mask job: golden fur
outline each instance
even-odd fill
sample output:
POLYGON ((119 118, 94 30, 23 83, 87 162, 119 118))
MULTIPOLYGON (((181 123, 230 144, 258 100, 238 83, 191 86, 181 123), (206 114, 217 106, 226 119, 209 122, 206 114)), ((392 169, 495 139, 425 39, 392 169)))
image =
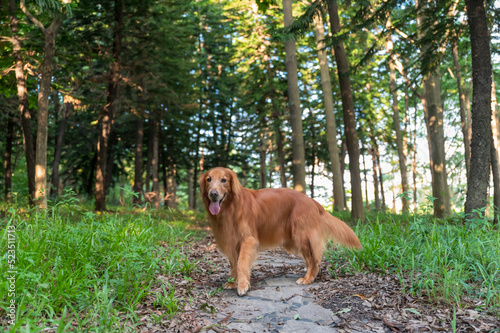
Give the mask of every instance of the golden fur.
POLYGON ((330 239, 341 245, 353 248, 361 248, 360 241, 351 228, 339 219, 326 212, 320 204, 302 193, 288 188, 252 190, 243 188, 237 178, 236 173, 229 169, 218 167, 205 172, 200 178, 201 196, 210 218, 212 228, 218 248, 227 256, 231 265, 231 274, 232 282, 225 283, 225 288, 232 289, 237 288, 238 295, 243 296, 250 287, 250 269, 260 249, 264 248, 281 246, 289 252, 298 254, 305 260, 307 271, 304 277, 297 280, 297 284, 310 284, 318 273, 325 242, 330 239))

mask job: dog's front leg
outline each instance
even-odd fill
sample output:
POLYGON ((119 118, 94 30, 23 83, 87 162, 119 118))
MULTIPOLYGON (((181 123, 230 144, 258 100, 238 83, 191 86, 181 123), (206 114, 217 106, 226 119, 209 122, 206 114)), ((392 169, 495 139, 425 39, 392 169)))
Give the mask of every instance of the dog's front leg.
POLYGON ((244 296, 250 287, 250 269, 255 258, 257 253, 258 240, 253 237, 248 237, 243 240, 241 244, 238 258, 237 271, 237 292, 239 296, 244 296))

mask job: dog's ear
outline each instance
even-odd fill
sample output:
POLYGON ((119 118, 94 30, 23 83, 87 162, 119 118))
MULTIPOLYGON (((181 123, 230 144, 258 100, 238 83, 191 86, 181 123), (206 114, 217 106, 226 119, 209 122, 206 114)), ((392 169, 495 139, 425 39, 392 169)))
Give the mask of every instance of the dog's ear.
POLYGON ((208 170, 207 172, 203 173, 199 178, 200 194, 203 200, 204 199, 207 197, 207 190, 206 179, 208 174, 208 170))
POLYGON ((241 193, 243 188, 241 184, 238 179, 237 174, 233 171, 229 169, 228 169, 231 176, 231 190, 233 194, 237 196, 241 193))

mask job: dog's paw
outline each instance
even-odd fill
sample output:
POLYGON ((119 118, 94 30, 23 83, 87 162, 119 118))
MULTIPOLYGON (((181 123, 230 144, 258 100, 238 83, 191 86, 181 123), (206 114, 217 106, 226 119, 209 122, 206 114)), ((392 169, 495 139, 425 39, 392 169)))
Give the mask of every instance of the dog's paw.
POLYGON ((307 285, 311 283, 313 281, 310 281, 304 278, 299 278, 296 282, 296 284, 301 285, 307 285))
POLYGON ((250 283, 246 281, 240 281, 242 282, 238 282, 237 290, 237 294, 240 296, 244 296, 246 294, 250 287, 250 283))
POLYGON ((226 282, 223 287, 225 289, 234 289, 236 288, 236 284, 233 282, 226 282))

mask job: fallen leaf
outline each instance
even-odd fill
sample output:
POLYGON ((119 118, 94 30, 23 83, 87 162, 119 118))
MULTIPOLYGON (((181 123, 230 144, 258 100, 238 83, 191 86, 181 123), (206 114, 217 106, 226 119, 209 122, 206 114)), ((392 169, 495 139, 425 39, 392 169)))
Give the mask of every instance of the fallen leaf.
POLYGON ((345 313, 347 313, 351 311, 351 308, 345 308, 341 310, 334 313, 334 315, 345 313))

